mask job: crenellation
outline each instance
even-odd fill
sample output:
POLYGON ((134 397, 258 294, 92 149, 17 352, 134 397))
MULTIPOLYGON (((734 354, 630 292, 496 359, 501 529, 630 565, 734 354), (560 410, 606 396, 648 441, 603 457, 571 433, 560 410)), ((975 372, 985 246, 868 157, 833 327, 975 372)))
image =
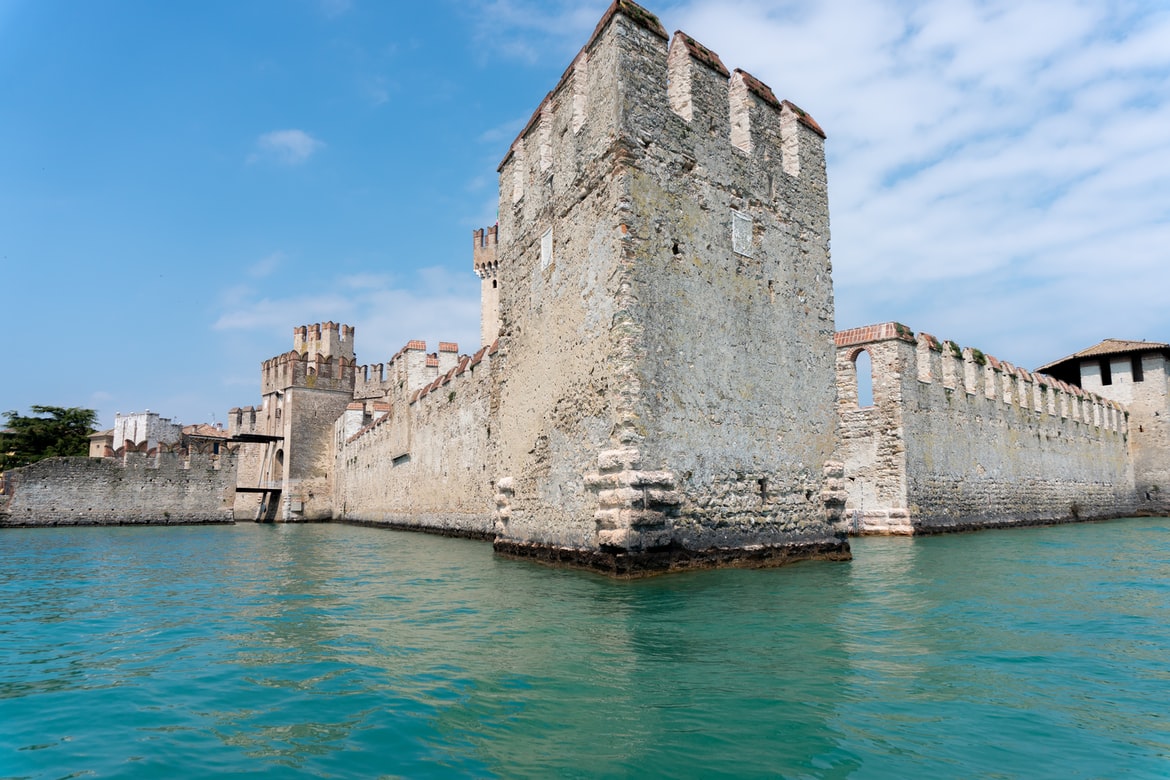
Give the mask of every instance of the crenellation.
POLYGON ((952 341, 944 341, 941 356, 941 373, 943 387, 955 391, 963 389, 962 384, 963 372, 961 358, 961 351, 958 345, 952 341))
POLYGON ((996 397, 999 403, 1009 406, 1014 405, 1014 375, 1015 367, 1010 363, 1006 361, 1001 361, 999 371, 997 372, 996 397))
POLYGON ((979 358, 983 355, 972 348, 968 347, 962 350, 963 374, 963 383, 965 392, 969 395, 981 395, 984 391, 983 385, 984 379, 982 367, 979 362, 979 358))
POLYGON ((1113 417, 1115 404, 1082 388, 945 341, 936 354, 931 348, 934 338, 920 333, 914 345, 906 340, 909 333, 889 323, 837 333, 838 391, 847 492, 846 515, 857 533, 905 533, 963 527, 1049 521, 1068 517, 1073 505, 1079 517, 1115 515, 1133 504, 1133 469, 1124 421, 1113 417), (862 348, 873 357, 874 406, 857 410, 850 359, 862 348), (937 355, 942 362, 943 387, 927 379, 935 375, 928 364, 937 355))
POLYGON ((998 359, 990 355, 986 355, 986 362, 983 368, 983 397, 994 400, 997 396, 997 386, 998 378, 1001 372, 998 359))
POLYGON ((573 94, 572 101, 572 114, 571 129, 573 134, 577 134, 585 124, 588 114, 588 74, 589 58, 588 51, 583 49, 574 60, 570 68, 573 94))

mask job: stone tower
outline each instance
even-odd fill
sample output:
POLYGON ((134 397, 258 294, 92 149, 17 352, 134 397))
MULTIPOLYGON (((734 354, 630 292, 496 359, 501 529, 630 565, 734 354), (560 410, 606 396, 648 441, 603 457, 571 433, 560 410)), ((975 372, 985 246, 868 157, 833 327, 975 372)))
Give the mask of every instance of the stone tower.
MULTIPOLYGON (((233 410, 233 434, 253 437, 254 442, 245 444, 240 460, 239 487, 249 492, 259 493, 264 504, 260 509, 264 518, 289 521, 327 519, 332 515, 331 501, 332 461, 331 440, 335 421, 343 414, 353 397, 355 376, 354 327, 328 322, 294 328, 294 349, 262 363, 262 406, 258 409, 233 410), (244 413, 250 416, 248 423, 243 422, 244 413)), ((246 510, 237 501, 237 516, 246 510)))
POLYGON ((476 229, 473 234, 473 268, 481 280, 481 346, 490 346, 499 335, 499 303, 497 242, 498 226, 493 226, 486 229, 476 229))
POLYGON ((495 391, 500 433, 493 436, 499 480, 496 548, 504 553, 576 561, 621 573, 745 559, 761 565, 804 557, 848 557, 848 548, 837 524, 843 500, 837 465, 832 463, 836 435, 833 308, 823 133, 812 118, 745 71, 729 72, 716 54, 681 32, 669 37, 655 16, 628 0, 616 0, 553 91, 545 98, 500 165, 498 245, 495 249, 502 372, 495 391))

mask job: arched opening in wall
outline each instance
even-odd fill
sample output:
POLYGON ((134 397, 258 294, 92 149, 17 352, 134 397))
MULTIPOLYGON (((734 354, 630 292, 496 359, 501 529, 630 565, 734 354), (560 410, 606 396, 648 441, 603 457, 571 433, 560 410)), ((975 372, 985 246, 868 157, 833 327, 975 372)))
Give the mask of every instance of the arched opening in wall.
POLYGON ((853 359, 857 400, 857 406, 861 408, 873 406, 874 402, 873 395, 873 384, 872 359, 867 350, 861 349, 855 355, 853 359))
POLYGON ((283 449, 278 449, 275 454, 273 462, 272 471, 273 472, 270 476, 270 481, 281 481, 283 478, 284 456, 283 449))

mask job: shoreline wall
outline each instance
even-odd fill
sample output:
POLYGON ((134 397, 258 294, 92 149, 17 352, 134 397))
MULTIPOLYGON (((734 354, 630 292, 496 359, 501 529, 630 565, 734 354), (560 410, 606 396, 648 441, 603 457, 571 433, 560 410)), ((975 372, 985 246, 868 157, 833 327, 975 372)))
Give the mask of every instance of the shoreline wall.
POLYGON ((80 457, 48 459, 5 473, 8 494, 0 505, 0 527, 99 525, 233 523, 236 477, 236 460, 233 454, 224 452, 217 456, 195 454, 185 457, 172 453, 162 453, 156 456, 129 454, 124 461, 80 457))
POLYGON ((973 349, 914 332, 895 322, 838 332, 837 337, 838 405, 841 418, 841 449, 847 493, 846 518, 853 533, 916 533, 1115 517, 1133 512, 1135 504, 1133 467, 1129 457, 1127 412, 1118 404, 1044 375, 1031 373, 973 349), (862 350, 872 359, 873 405, 859 406, 855 360, 862 350))
POLYGON ((416 390, 407 382, 383 382, 385 394, 376 401, 353 402, 334 426, 334 459, 333 520, 353 523, 432 531, 445 534, 490 538, 495 534, 495 470, 492 455, 493 420, 491 399, 496 363, 496 345, 483 348, 471 356, 460 356, 451 368, 416 390))

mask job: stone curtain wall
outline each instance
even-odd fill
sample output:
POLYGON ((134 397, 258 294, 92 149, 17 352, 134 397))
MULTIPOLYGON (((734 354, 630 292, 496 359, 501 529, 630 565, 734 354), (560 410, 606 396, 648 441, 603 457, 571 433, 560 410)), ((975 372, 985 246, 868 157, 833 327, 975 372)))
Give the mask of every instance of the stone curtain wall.
POLYGON ((335 519, 358 523, 411 528, 465 536, 490 537, 495 531, 495 467, 492 458, 492 440, 500 435, 498 426, 493 430, 491 412, 493 349, 483 348, 472 357, 463 356, 455 367, 417 390, 404 385, 401 393, 391 392, 380 403, 354 404, 335 425, 335 476, 332 501, 335 519), (355 433, 350 432, 356 419, 369 421, 355 433))
POLYGON ((225 452, 218 456, 194 455, 184 458, 170 452, 151 457, 131 454, 124 465, 112 459, 74 458, 52 458, 6 473, 10 500, 6 509, 0 504, 0 526, 23 526, 232 523, 236 478, 235 456, 225 452))
POLYGON ((1041 375, 1035 375, 974 350, 915 333, 895 323, 837 333, 839 406, 843 431, 841 446, 848 492, 847 518, 856 532, 913 533, 1118 516, 1133 511, 1134 479, 1129 457, 1126 414, 1118 404, 1041 375), (861 348, 870 353, 873 364, 873 408, 858 409, 853 359, 861 348))

